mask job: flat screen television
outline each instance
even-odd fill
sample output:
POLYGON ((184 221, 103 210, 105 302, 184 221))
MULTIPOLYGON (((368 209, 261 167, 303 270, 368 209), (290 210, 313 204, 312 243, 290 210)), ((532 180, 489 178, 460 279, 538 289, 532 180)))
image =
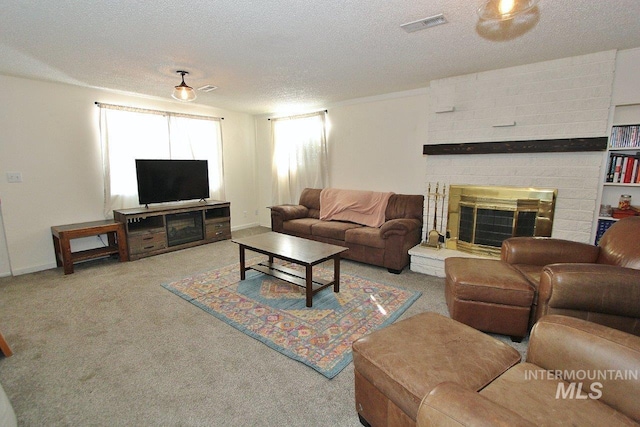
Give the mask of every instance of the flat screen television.
POLYGON ((136 159, 136 171, 139 203, 145 205, 156 203, 189 200, 204 199, 209 198, 208 162, 204 160, 160 160, 136 159))

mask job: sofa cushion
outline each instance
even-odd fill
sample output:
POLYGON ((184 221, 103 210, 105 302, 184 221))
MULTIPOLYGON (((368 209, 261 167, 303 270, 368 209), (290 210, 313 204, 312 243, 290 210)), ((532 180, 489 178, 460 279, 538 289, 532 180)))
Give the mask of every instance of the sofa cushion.
POLYGON ((480 394, 527 419, 538 425, 547 425, 551 422, 555 425, 617 425, 637 425, 633 420, 595 398, 597 393, 591 399, 587 395, 594 392, 584 383, 584 388, 578 391, 579 380, 573 384, 573 397, 570 396, 570 384, 560 379, 556 379, 552 371, 547 371, 533 364, 524 362, 515 366, 502 375, 482 390, 480 394), (563 383, 562 387, 557 385, 563 383), (576 398, 578 392, 580 397, 576 398))
POLYGON ((420 195, 415 195, 393 194, 389 199, 385 212, 385 216, 386 220, 396 219, 400 218, 417 219, 422 223, 424 213, 423 209, 424 201, 424 196, 420 195))
POLYGON ((319 218, 320 208, 320 194, 322 189, 305 188, 302 192, 299 200, 299 204, 305 206, 309 209, 309 216, 313 218, 319 218))
POLYGON ((373 247, 383 249, 385 248, 385 240, 381 236, 380 228, 364 227, 354 228, 346 230, 345 235, 345 242, 368 247, 373 247))
POLYGON ((345 241, 345 232, 350 229, 364 227, 361 225, 347 222, 335 221, 320 221, 312 226, 312 235, 336 240, 345 241))
POLYGON ((302 218, 300 219, 291 220, 283 222, 283 230, 288 233, 291 233, 299 235, 312 235, 312 226, 321 222, 319 219, 309 218, 302 218))

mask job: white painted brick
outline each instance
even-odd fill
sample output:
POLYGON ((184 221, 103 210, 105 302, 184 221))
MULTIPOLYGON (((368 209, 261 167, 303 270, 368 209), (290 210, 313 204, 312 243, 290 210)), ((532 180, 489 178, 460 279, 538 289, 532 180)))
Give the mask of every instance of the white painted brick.
POLYGON ((572 210, 563 210, 559 212, 561 212, 563 218, 568 220, 575 221, 587 222, 590 224, 593 218, 593 212, 582 211, 572 210))
MULTIPOLYGON (((431 82, 431 88, 440 95, 439 102, 449 97, 455 99, 456 112, 437 115, 429 116, 428 143, 442 143, 499 141, 513 139, 546 139, 550 138, 602 136, 607 133, 611 85, 615 63, 615 50, 596 54, 449 78, 431 82), (508 128, 492 128, 493 123, 512 117, 518 125, 508 128)), ((558 153, 554 154, 458 156, 426 156, 426 180, 459 184, 536 186, 559 189, 553 236, 587 242, 590 238, 602 163, 606 160, 601 153, 558 153)))

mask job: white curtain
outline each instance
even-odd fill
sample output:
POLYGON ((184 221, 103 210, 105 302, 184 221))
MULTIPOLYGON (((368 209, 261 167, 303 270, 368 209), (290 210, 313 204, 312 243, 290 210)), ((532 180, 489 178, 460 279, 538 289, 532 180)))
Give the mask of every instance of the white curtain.
POLYGON ((210 198, 216 200, 225 200, 223 180, 222 147, 222 133, 220 119, 206 117, 192 116, 100 104, 100 134, 102 146, 104 179, 104 209, 105 217, 112 217, 112 210, 139 206, 135 165, 135 159, 191 159, 208 161, 210 198))
POLYGON ((297 204, 301 193, 304 188, 323 188, 327 184, 328 176, 326 130, 326 121, 325 112, 300 116, 272 119, 273 153, 273 187, 272 191, 274 204, 297 204))

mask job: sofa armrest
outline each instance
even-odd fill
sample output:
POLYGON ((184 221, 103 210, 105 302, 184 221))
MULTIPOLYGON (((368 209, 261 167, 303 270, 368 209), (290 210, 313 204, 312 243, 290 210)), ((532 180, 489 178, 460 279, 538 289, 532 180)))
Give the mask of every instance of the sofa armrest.
POLYGON ((531 426, 535 425, 514 412, 488 399, 474 391, 468 390, 455 383, 449 382, 444 382, 435 387, 423 400, 419 408, 416 422, 418 427, 437 426, 488 426, 531 426))
POLYGON ((602 264, 553 264, 543 267, 538 290, 538 306, 548 306, 547 311, 560 310, 570 310, 640 319, 640 270, 602 264))
POLYGON ((280 215, 284 221, 308 217, 309 212, 308 208, 302 205, 280 205, 278 206, 272 206, 268 208, 271 210, 271 215, 280 215))
POLYGON ((595 388, 602 392, 599 400, 636 421, 640 421, 640 405, 637 405, 637 398, 640 394, 640 382, 637 377, 640 373, 640 337, 585 320, 566 316, 548 315, 539 320, 532 329, 527 354, 527 361, 547 370, 571 383, 581 383, 582 390, 592 390, 592 384, 597 383, 595 388))
POLYGON ((392 235, 399 235, 403 236, 417 229, 422 227, 422 223, 418 220, 405 218, 398 219, 388 220, 380 227, 380 232, 383 239, 386 239, 392 235))
POLYGON ((595 263, 599 253, 599 247, 584 243, 552 238, 526 237, 512 237, 503 241, 501 248, 501 259, 510 264, 523 264, 544 266, 544 265, 556 263, 595 263))
POLYGON ((279 205, 268 207, 271 211, 271 227, 272 231, 279 232, 283 232, 283 223, 288 220, 308 217, 309 209, 303 205, 279 205))

